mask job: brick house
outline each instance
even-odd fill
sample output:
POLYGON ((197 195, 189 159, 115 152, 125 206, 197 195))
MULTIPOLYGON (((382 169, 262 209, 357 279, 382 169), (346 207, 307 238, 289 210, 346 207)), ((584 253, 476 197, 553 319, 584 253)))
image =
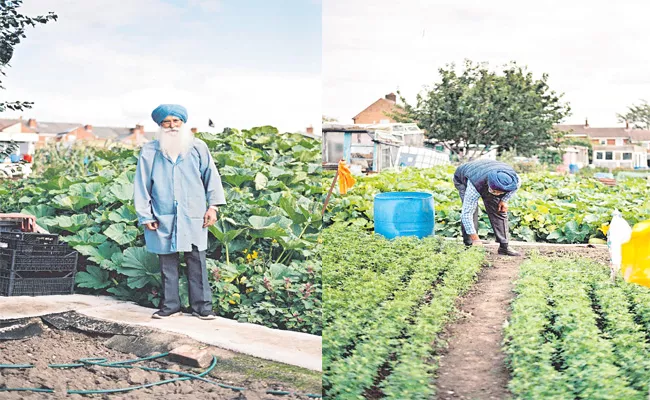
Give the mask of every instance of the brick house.
POLYGON ((39 135, 39 140, 37 144, 37 148, 42 147, 48 143, 57 141, 58 135, 63 132, 70 132, 82 127, 82 123, 69 123, 47 122, 38 122, 34 119, 30 119, 24 124, 25 128, 39 135))
MULTIPOLYGON (((0 119, 0 142, 8 143, 11 142, 17 143, 18 147, 15 151, 15 155, 33 154, 39 140, 39 136, 24 125, 22 119, 0 119)), ((1 163, 4 160, 0 160, 1 163)))
MULTIPOLYGON (((41 122, 34 119, 25 120, 20 118, 17 119, 0 119, 0 142, 7 142, 14 141, 20 144, 16 154, 33 154, 36 149, 41 148, 48 143, 71 143, 80 141, 89 146, 103 146, 109 143, 119 143, 131 147, 137 147, 155 138, 156 132, 146 132, 143 125, 138 124, 131 128, 127 127, 116 127, 94 126, 89 124, 50 122, 41 122)), ((197 134, 197 128, 191 128, 192 133, 197 134)))
POLYGON ((139 146, 154 138, 155 132, 145 132, 143 125, 137 125, 133 128, 111 127, 95 127, 89 124, 73 123, 45 122, 38 122, 34 119, 26 120, 18 119, 16 120, 0 120, 0 131, 3 132, 3 125, 10 125, 1 121, 7 121, 12 124, 4 129, 20 130, 25 133, 37 134, 38 138, 34 148, 39 148, 50 142, 58 142, 69 143, 77 141, 82 141, 89 145, 98 145, 102 146, 109 142, 115 142, 124 144, 128 146, 139 146))
POLYGON ((374 124, 393 123, 398 122, 385 114, 393 114, 400 109, 396 104, 396 95, 393 93, 389 93, 384 98, 380 98, 355 116, 353 119, 355 125, 362 124, 374 124))
POLYGON ((650 166, 650 130, 643 130, 630 128, 628 123, 626 127, 602 128, 590 127, 587 119, 584 125, 555 125, 556 130, 568 132, 565 136, 567 138, 578 138, 587 139, 591 142, 593 149, 593 163, 596 167, 619 168, 642 168, 650 166))
POLYGON ((74 129, 57 134, 56 139, 57 142, 66 142, 83 141, 91 145, 104 145, 110 142, 124 144, 128 146, 139 146, 151 140, 154 136, 154 132, 145 132, 144 127, 138 124, 133 128, 107 127, 97 127, 90 125, 81 126, 74 129))
POLYGON ((93 142, 99 138, 93 133, 92 125, 82 125, 84 126, 79 126, 72 129, 60 132, 55 135, 54 141, 59 142, 73 142, 78 141, 93 142))

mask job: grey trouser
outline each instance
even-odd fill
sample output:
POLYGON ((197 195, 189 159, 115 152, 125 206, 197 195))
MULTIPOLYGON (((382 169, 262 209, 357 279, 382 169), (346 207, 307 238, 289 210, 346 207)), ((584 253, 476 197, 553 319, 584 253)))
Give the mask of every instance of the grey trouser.
MULTIPOLYGON (((185 259, 187 266, 189 300, 192 312, 202 313, 212 310, 212 294, 208 279, 206 263, 206 251, 198 251, 197 247, 193 245, 191 252, 185 252, 185 259)), ((179 292, 179 266, 180 262, 179 253, 159 254, 162 279, 162 290, 163 298, 159 308, 164 311, 177 311, 181 308, 179 292)))
MULTIPOLYGON (((493 195, 487 191, 486 191, 480 195, 482 199, 497 241, 501 246, 506 247, 509 239, 508 217, 506 212, 501 212, 497 209, 501 201, 501 197, 493 195)), ((466 186, 454 178, 454 184, 460 195, 461 201, 464 201, 466 186)), ((464 244, 471 245, 472 242, 470 237, 467 233, 463 224, 461 222, 461 226, 464 244)), ((476 231, 478 231, 478 204, 473 215, 473 221, 476 231)))

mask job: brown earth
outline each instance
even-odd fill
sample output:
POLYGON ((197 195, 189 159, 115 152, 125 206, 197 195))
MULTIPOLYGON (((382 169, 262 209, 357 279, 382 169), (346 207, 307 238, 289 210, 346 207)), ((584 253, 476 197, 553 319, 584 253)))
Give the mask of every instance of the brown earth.
MULTIPOLYGON (((179 377, 173 374, 131 369, 94 366, 66 369, 48 368, 49 363, 71 363, 81 358, 94 357, 106 358, 108 362, 134 359, 138 356, 117 351, 105 346, 104 342, 110 335, 91 335, 73 330, 61 330, 42 325, 43 332, 39 335, 23 339, 0 341, 0 364, 33 364, 35 368, 23 369, 12 369, 0 368, 0 388, 35 388, 51 388, 55 390, 54 394, 23 391, 0 392, 0 398, 9 400, 28 399, 88 398, 103 399, 185 399, 189 400, 220 399, 256 400, 261 399, 304 399, 308 397, 295 395, 281 396, 266 394, 266 390, 282 390, 294 393, 315 393, 296 389, 301 376, 291 376, 291 372, 274 369, 273 363, 206 346, 211 353, 218 355, 218 366, 206 378, 225 384, 247 388, 242 393, 197 380, 178 381, 148 388, 113 394, 95 394, 89 395, 67 394, 65 389, 81 389, 85 390, 123 388, 179 377), (264 369, 269 373, 264 375, 264 369)), ((188 372, 196 375, 202 371, 168 361, 163 358, 134 365, 188 372)), ((306 385, 320 393, 316 383, 310 381, 306 385)))
POLYGON ((496 255, 496 247, 490 247, 488 260, 490 265, 481 272, 478 281, 467 295, 460 300, 460 318, 448 327, 442 338, 448 342, 448 347, 441 351, 440 365, 437 380, 437 395, 439 400, 461 400, 506 399, 511 398, 507 386, 510 379, 510 374, 504 362, 505 358, 502 351, 503 326, 510 314, 510 304, 514 297, 513 288, 521 264, 534 250, 547 257, 583 257, 607 264, 610 257, 606 248, 595 248, 564 246, 550 246, 535 248, 525 248, 515 249, 522 252, 522 257, 510 257, 496 255))

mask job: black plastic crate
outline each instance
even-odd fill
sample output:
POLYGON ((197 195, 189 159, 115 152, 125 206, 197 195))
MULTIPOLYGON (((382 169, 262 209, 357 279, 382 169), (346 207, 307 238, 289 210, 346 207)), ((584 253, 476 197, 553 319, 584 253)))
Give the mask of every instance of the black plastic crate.
POLYGON ((44 245, 40 245, 49 249, 38 251, 36 249, 29 252, 24 252, 20 250, 5 248, 0 248, 0 271, 75 271, 77 266, 78 258, 78 252, 72 250, 66 245, 58 245, 54 246, 44 245), (50 249, 49 248, 58 247, 55 249, 50 249))
POLYGON ((19 239, 11 238, 4 236, 0 236, 0 248, 16 250, 23 254, 29 254, 36 253, 40 254, 63 255, 73 251, 66 243, 60 244, 41 244, 37 242, 27 242, 19 239))
POLYGON ((25 243, 30 243, 48 245, 55 245, 59 243, 59 234, 49 234, 26 232, 22 232, 0 231, 0 241, 7 239, 12 239, 24 242, 25 243))
POLYGON ((0 221, 0 233, 7 232, 21 232, 21 224, 19 223, 8 221, 0 221))
POLYGON ((36 296, 64 294, 74 294, 74 285, 75 275, 74 271, 66 274, 56 273, 38 273, 24 274, 13 271, 0 271, 0 296, 36 296))

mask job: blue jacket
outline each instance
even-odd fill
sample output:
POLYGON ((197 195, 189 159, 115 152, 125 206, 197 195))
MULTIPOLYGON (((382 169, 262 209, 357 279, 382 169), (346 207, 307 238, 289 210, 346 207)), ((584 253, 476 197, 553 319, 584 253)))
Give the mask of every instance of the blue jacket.
POLYGON ((493 171, 498 170, 509 171, 516 175, 516 173, 510 165, 502 162, 489 159, 479 159, 465 163, 458 167, 455 172, 455 176, 456 180, 466 186, 469 180, 479 193, 486 191, 487 189, 488 174, 493 171))
POLYGON ((157 254, 168 254, 176 252, 188 252, 192 250, 192 244, 196 245, 199 251, 206 250, 208 229, 202 227, 203 219, 209 205, 225 205, 226 201, 220 176, 206 143, 195 137, 193 147, 184 159, 182 155, 174 162, 161 151, 157 139, 142 146, 138 160, 134 184, 134 201, 139 224, 143 225, 148 222, 156 221, 160 224, 157 230, 150 230, 145 227, 145 240, 147 251, 157 254))

